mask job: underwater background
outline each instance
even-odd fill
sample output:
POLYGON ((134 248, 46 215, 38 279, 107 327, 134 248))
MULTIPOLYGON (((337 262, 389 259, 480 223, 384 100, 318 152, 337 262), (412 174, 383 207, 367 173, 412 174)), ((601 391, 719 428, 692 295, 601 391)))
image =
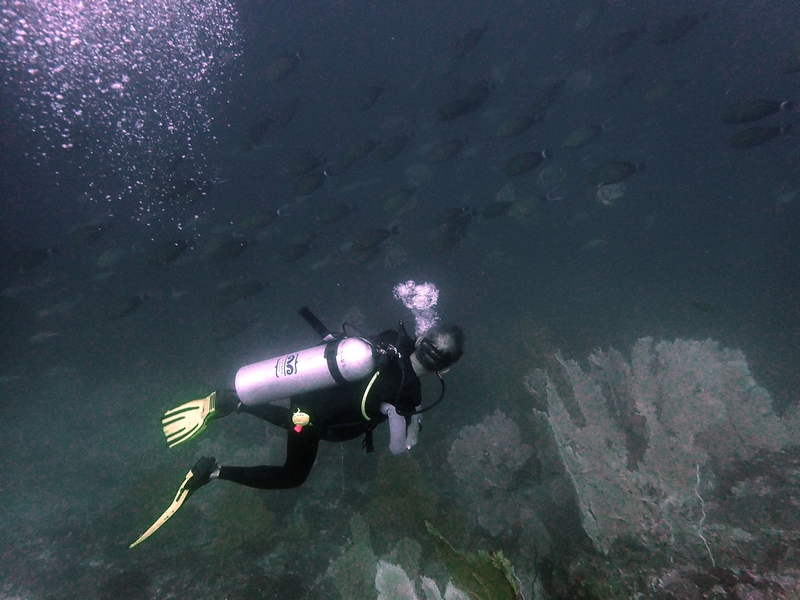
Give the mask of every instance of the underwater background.
MULTIPOLYGON (((704 2, 605 1, 454 3, 187 1, 3 1, 0 17, 0 257, 0 454, 3 464, 0 599, 79 598, 437 598, 510 598, 791 598, 800 595, 800 454, 796 413, 800 383, 800 117, 800 5, 795 0, 704 2), (373 455, 358 442, 322 444, 312 475, 299 490, 259 491, 217 482, 200 490, 152 539, 131 551, 127 547, 162 513, 197 457, 212 456, 227 465, 281 464, 286 434, 246 415, 228 417, 187 445, 167 449, 159 422, 164 410, 228 386, 238 367, 319 343, 296 310, 306 305, 333 330, 346 321, 371 334, 413 319, 391 291, 406 280, 434 283, 440 290, 438 315, 465 328, 466 354, 445 377, 447 396, 425 416, 419 444, 407 455, 390 456, 386 428, 377 429, 373 455), (731 417, 732 429, 704 428, 722 418, 679 398, 670 439, 692 430, 682 497, 671 499, 657 469, 648 472, 663 521, 628 524, 606 538, 588 528, 592 512, 580 473, 571 472, 567 445, 545 415, 557 389, 575 428, 587 430, 588 385, 602 391, 611 418, 603 420, 609 454, 617 443, 628 462, 602 458, 604 472, 641 473, 653 431, 635 387, 635 347, 648 336, 677 356, 658 376, 679 388, 691 373, 715 385, 694 388, 733 415, 742 388, 723 367, 734 364, 762 400, 749 426, 731 417), (751 438, 765 422, 782 436, 773 445, 751 438), (703 346, 677 344, 676 340, 713 341, 746 357, 703 346), (742 452, 725 460, 731 430, 742 452), (615 382, 629 386, 623 405, 615 382)), ((425 402, 436 399, 438 383, 424 381, 425 402)), ((654 401, 653 410, 664 423, 665 401, 654 401)))

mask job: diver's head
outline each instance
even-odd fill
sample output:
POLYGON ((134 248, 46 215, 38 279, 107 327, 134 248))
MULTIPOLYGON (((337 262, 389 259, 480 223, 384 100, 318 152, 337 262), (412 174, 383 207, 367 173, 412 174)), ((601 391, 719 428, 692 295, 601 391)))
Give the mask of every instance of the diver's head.
POLYGON ((446 370, 463 355, 464 333, 459 325, 436 325, 427 331, 424 335, 417 338, 415 350, 411 357, 415 372, 420 375, 424 372, 441 372, 446 370))

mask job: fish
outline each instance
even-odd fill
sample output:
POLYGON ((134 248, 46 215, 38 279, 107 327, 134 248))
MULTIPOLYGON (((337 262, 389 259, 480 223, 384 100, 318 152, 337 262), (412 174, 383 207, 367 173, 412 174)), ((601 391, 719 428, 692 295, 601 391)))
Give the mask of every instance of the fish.
POLYGON ((149 296, 147 293, 125 297, 114 300, 107 305, 104 312, 106 320, 119 320, 131 314, 139 308, 149 296))
POLYGON ((272 61, 265 69, 265 75, 271 82, 276 83, 283 81, 293 74, 299 65, 302 59, 302 52, 297 49, 294 53, 282 56, 272 61))
POLYGON ((457 156, 466 144, 465 140, 457 139, 449 139, 445 140, 440 140, 435 143, 428 154, 428 161, 432 164, 439 164, 448 161, 457 156))
POLYGON ((44 318, 67 313, 80 301, 78 300, 71 301, 67 301, 61 302, 40 310, 36 314, 37 317, 44 318))
POLYGON ((621 161, 611 161, 592 168, 587 176, 588 182, 599 187, 602 186, 619 183, 628 178, 637 172, 643 172, 647 169, 644 162, 637 164, 621 161))
POLYGON ((690 32, 703 20, 708 16, 708 12, 700 14, 688 14, 677 17, 657 27, 653 35, 653 45, 663 45, 677 40, 683 37, 690 32))
POLYGON ((586 29, 595 23, 598 18, 604 11, 606 7, 604 2, 590 2, 581 9, 576 19, 574 26, 576 31, 580 31, 586 29))
POLYGON ((328 205, 319 210, 315 216, 315 222, 322 224, 331 224, 340 221, 348 216, 353 210, 352 206, 343 202, 337 202, 328 205))
POLYGON ((703 302, 696 300, 691 300, 690 302, 692 306, 700 312, 709 313, 713 312, 715 310, 713 305, 703 302))
POLYGON ((541 164, 545 158, 553 158, 548 149, 537 152, 533 151, 524 152, 516 155, 509 160, 505 165, 504 172, 509 176, 517 176, 529 172, 541 164))
POLYGON ((526 131, 536 124, 544 121, 543 115, 539 114, 537 115, 528 115, 515 118, 505 122, 498 127, 496 134, 499 137, 513 137, 525 132, 526 131))
POLYGON ((796 189, 792 190, 789 190, 778 194, 775 199, 775 203, 776 209, 780 212, 795 201, 800 193, 800 189, 796 189))
POLYGON ((153 266, 162 266, 173 262, 178 259, 189 246, 189 241, 180 240, 167 240, 155 243, 144 252, 144 258, 147 263, 153 266))
POLYGON ((44 264, 50 257, 61 254, 58 245, 45 248, 33 248, 19 249, 11 252, 5 260, 6 267, 10 270, 20 274, 26 273, 44 264))
POLYGON ((300 177, 293 182, 292 188, 292 192, 295 197, 304 197, 310 195, 324 184, 328 175, 327 171, 315 172, 300 177))
POLYGON ((282 261, 290 263, 298 260, 310 253, 313 248, 313 243, 317 236, 312 232, 295 234, 291 239, 288 246, 278 253, 282 261))
POLYGON ((357 252, 370 250, 378 247, 387 239, 392 235, 400 233, 396 225, 390 228, 372 228, 360 231, 352 241, 352 249, 357 252))
POLYGON ((606 129, 605 123, 600 125, 586 126, 575 128, 571 133, 567 135, 562 144, 562 148, 579 148, 591 142, 601 135, 606 129))
POLYGON ((461 212, 450 221, 435 228, 429 238, 428 250, 430 254, 434 256, 442 254, 448 251, 457 245, 465 235, 467 227, 472 219, 472 211, 461 209, 461 212))
POLYGON ((176 201, 174 200, 186 201, 190 203, 197 201, 209 194, 214 189, 214 182, 208 180, 192 178, 166 182, 159 190, 161 199, 165 201, 176 201))
POLYGON ((280 258, 285 262, 290 263, 298 260, 310 253, 313 248, 310 242, 301 242, 292 244, 280 252, 280 258))
POLYGON ((783 72, 786 74, 792 74, 800 72, 800 49, 798 49, 789 57, 788 57, 784 63, 783 72))
POLYGON ((355 162, 367 157, 377 146, 377 142, 373 140, 363 140, 365 141, 352 142, 348 147, 344 155, 343 159, 348 162, 355 162))
POLYGON ((563 78, 548 80, 539 91, 535 94, 531 103, 531 113, 541 113, 546 109, 556 100, 563 90, 568 80, 563 78))
POLYGON ((115 247, 104 250, 100 255, 96 261, 95 264, 98 268, 103 269, 110 267, 114 265, 126 255, 126 249, 115 247))
POLYGON ((208 256, 217 262, 229 262, 236 259, 253 245, 247 238, 235 236, 228 239, 214 240, 206 250, 208 256))
POLYGON ((471 87, 464 96, 444 103, 436 110, 436 116, 439 121, 448 121, 460 116, 471 113, 481 107, 490 94, 492 89, 491 80, 488 78, 483 78, 471 87))
POLYGON ((540 211, 542 203, 542 199, 537 195, 524 195, 512 201, 512 204, 509 208, 507 215, 521 222, 525 222, 529 220, 536 220, 540 211))
POLYGON ((368 156, 377 146, 377 142, 369 140, 351 143, 348 148, 340 159, 331 163, 327 166, 326 173, 335 176, 342 174, 346 171, 358 161, 368 156))
POLYGON ((286 174, 291 176, 298 177, 304 176, 310 174, 322 165, 324 161, 321 157, 309 154, 302 154, 292 158, 286 163, 285 170, 286 174))
POLYGON ((301 103, 300 98, 294 97, 286 103, 277 107, 270 112, 270 117, 274 125, 279 128, 284 128, 292 121, 297 112, 301 103))
POLYGON ((262 291, 265 287, 263 283, 253 278, 246 279, 248 280, 229 283, 227 282, 219 285, 215 294, 213 302, 216 306, 223 307, 247 299, 256 295, 262 291))
POLYGON ((243 318, 228 318, 215 322, 209 330, 209 338, 213 341, 224 341, 232 339, 247 330, 250 325, 250 320, 243 318))
POLYGON ((376 104, 385 90, 385 84, 378 85, 372 85, 367 87, 362 94, 358 102, 358 109, 363 112, 368 110, 376 104))
POLYGON ((245 150, 253 150, 263 141, 266 136, 268 130, 273 121, 269 116, 248 126, 244 133, 244 137, 242 147, 245 150))
POLYGON ((411 138, 409 135, 401 134, 387 141, 378 148, 376 153, 379 159, 385 162, 387 162, 395 157, 403 151, 409 142, 411 138))
POLYGON ((606 41, 600 48, 600 57, 607 58, 618 55, 626 51, 639 39, 640 35, 646 31, 646 25, 643 25, 638 28, 624 31, 613 36, 606 41))
POLYGON ((99 240, 105 233, 107 229, 103 224, 90 224, 74 228, 69 235, 72 245, 78 247, 92 244, 99 240))
POLYGON ((46 331, 41 331, 43 332, 38 332, 28 338, 30 343, 39 343, 46 340, 55 338, 60 336, 60 333, 56 332, 46 331))
POLYGON ((771 126, 762 126, 747 128, 740 131, 732 136, 729 140, 728 144, 730 148, 740 150, 749 149, 763 144, 781 135, 788 135, 794 132, 791 124, 783 127, 771 126))
POLYGON ((756 121, 779 112, 792 110, 794 103, 791 101, 779 101, 764 99, 755 99, 751 100, 745 100, 735 104, 726 109, 721 116, 722 123, 741 124, 756 121))
POLYGON ((416 204, 417 200, 416 195, 414 190, 410 188, 401 188, 388 191, 382 197, 382 207, 385 212, 393 213, 398 215, 408 211, 416 204))
POLYGON ((507 201, 499 201, 493 202, 483 208, 482 215, 483 220, 489 220, 503 216, 507 214, 514 203, 514 201, 505 200, 507 201))
POLYGON ((268 227, 277 221, 285 207, 280 208, 282 209, 263 208, 255 210, 247 216, 240 222, 240 226, 244 229, 252 231, 258 231, 268 227))
POLYGON ((472 211, 466 207, 454 207, 456 208, 447 209, 438 213, 433 217, 432 222, 434 226, 447 226, 454 222, 466 214, 472 215, 472 211))
POLYGON ((627 190, 626 184, 623 182, 618 182, 620 183, 607 184, 599 186, 596 193, 596 200, 605 206, 610 207, 614 206, 625 194, 627 190))
POLYGON ((604 250, 607 248, 608 244, 606 240, 598 238, 599 239, 593 239, 588 241, 583 245, 581 249, 586 252, 590 252, 604 250))
POLYGON ((16 298, 26 294, 35 290, 35 288, 31 286, 25 285, 16 285, 5 288, 0 294, 0 297, 7 298, 16 298))
POLYGON ((474 49, 482 39, 488 29, 488 24, 483 24, 482 26, 471 29, 457 39, 453 46, 451 55, 454 59, 459 60, 474 49))

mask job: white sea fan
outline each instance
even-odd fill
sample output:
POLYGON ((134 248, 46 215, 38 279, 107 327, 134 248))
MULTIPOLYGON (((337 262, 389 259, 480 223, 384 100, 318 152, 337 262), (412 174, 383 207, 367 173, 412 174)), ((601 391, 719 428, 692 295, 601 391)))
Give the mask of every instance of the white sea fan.
POLYGON ((413 584, 403 569, 398 565, 381 560, 378 564, 376 572, 375 584, 376 588, 379 593, 378 600, 418 600, 413 584))

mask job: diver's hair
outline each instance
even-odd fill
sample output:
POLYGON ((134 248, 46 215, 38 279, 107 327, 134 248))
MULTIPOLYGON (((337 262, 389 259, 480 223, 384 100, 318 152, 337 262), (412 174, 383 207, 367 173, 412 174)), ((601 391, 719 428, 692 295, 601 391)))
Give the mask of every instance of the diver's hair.
POLYGON ((462 356, 465 339, 464 332, 460 326, 452 324, 443 324, 432 327, 424 335, 437 351, 435 356, 428 352, 420 351, 419 347, 417 354, 420 362, 428 371, 439 371, 445 369, 454 363, 462 356))

